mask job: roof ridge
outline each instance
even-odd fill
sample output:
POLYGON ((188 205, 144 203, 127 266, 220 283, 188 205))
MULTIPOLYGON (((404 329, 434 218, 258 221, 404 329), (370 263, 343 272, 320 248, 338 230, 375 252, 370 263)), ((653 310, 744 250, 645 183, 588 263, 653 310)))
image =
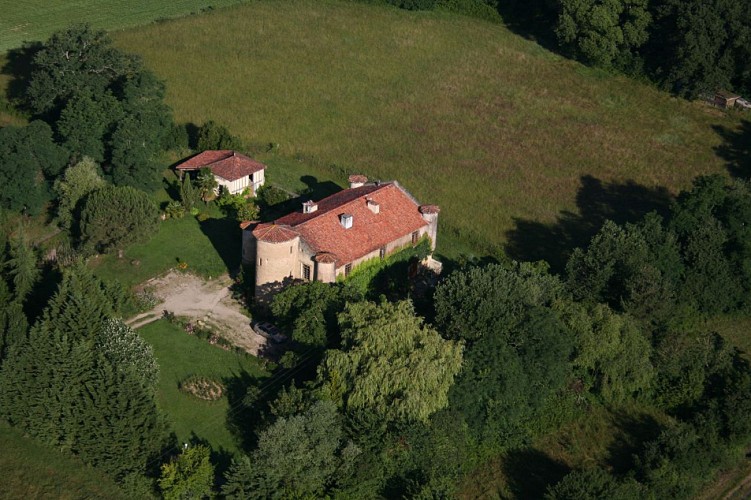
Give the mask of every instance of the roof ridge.
MULTIPOLYGON (((337 209, 341 210, 348 206, 353 204, 362 198, 364 198, 393 184, 389 182, 390 183, 382 183, 376 186, 376 189, 360 195, 342 204, 327 210, 320 210, 312 213, 310 217, 305 220, 300 222, 293 227, 303 226, 309 222, 327 214, 333 209, 337 209)), ((315 203, 318 204, 322 201, 332 196, 339 194, 335 193, 315 203)), ((339 193, 347 191, 342 189, 339 193)), ((360 189, 358 188, 349 188, 352 189, 360 189)))

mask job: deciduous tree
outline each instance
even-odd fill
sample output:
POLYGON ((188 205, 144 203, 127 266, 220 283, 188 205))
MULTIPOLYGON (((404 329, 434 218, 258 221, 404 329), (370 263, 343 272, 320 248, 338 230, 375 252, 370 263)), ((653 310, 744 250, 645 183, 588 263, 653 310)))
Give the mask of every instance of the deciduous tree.
POLYGON ((643 45, 647 39, 651 16, 647 8, 647 0, 559 0, 560 12, 556 31, 560 44, 570 46, 575 53, 586 61, 599 66, 610 67, 619 59, 629 59, 633 51, 643 45))
POLYGON ((397 303, 383 303, 379 305, 369 302, 348 304, 339 318, 342 338, 342 349, 328 351, 319 371, 324 394, 343 405, 346 410, 368 409, 388 421, 414 420, 425 421, 433 413, 448 406, 448 391, 461 367, 462 359, 462 345, 458 342, 443 340, 435 330, 424 325, 422 319, 416 316, 409 300, 397 303))
POLYGON ((81 208, 80 203, 86 195, 107 184, 101 176, 99 167, 94 160, 85 156, 81 161, 67 169, 62 177, 55 182, 54 189, 58 197, 58 219, 60 226, 66 229, 70 229, 78 215, 77 211, 81 208))
POLYGON ((345 475, 359 452, 355 446, 344 441, 341 425, 334 405, 330 402, 324 401, 315 404, 305 413, 285 418, 280 418, 270 427, 259 434, 258 447, 249 457, 234 463, 227 476, 227 482, 221 491, 229 498, 288 498, 321 497, 345 475))

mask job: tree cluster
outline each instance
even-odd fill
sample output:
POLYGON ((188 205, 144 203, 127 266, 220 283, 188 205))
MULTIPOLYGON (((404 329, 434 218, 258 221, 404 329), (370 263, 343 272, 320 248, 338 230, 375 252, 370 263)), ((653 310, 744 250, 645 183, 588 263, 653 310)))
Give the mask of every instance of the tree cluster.
POLYGON ((131 474, 143 474, 152 460, 158 456, 167 442, 165 421, 156 404, 155 381, 159 373, 151 349, 135 332, 113 317, 116 313, 105 286, 81 264, 65 271, 58 289, 41 315, 28 330, 24 329, 13 336, 5 335, 6 349, 0 370, 0 411, 4 419, 33 437, 77 456, 86 463, 100 468, 120 480, 131 474))

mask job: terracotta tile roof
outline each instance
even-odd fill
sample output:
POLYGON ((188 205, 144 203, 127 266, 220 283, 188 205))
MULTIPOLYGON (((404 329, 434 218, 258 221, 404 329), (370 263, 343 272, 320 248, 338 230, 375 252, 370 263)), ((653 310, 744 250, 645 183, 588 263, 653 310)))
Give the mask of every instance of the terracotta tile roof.
POLYGON ((329 252, 323 252, 314 256, 314 260, 320 263, 335 263, 337 260, 337 256, 329 252))
POLYGON ((246 176, 265 169, 265 165, 244 155, 231 150, 213 150, 209 151, 205 151, 196 155, 175 167, 178 170, 186 171, 195 170, 205 167, 210 168, 214 174, 228 181, 232 181, 237 180, 246 176))
POLYGON ((277 220, 276 224, 288 227, 296 233, 317 253, 331 253, 335 255, 339 266, 351 262, 368 254, 399 238, 418 230, 427 224, 420 214, 418 205, 410 195, 394 182, 377 185, 372 184, 341 191, 318 202, 318 210, 312 213, 305 214, 300 211, 289 214, 277 220), (346 230, 340 223, 340 215, 347 213, 353 215, 353 226, 346 230), (381 206, 377 215, 367 207, 366 199, 373 200, 381 206))
POLYGON ((296 237, 300 235, 298 233, 287 226, 274 223, 259 224, 252 232, 255 238, 261 241, 272 243, 281 243, 293 240, 296 237))

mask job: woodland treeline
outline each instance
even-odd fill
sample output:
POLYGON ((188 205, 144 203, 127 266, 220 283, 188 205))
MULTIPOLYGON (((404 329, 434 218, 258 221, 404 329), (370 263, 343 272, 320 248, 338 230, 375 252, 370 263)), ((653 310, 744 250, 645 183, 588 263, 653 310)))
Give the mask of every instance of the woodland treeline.
POLYGON ((664 89, 685 97, 694 98, 723 89, 733 91, 747 96, 751 95, 751 3, 738 0, 499 0, 361 0, 370 3, 387 3, 409 10, 446 10, 505 23, 513 30, 537 40, 548 48, 593 66, 625 73, 640 79, 647 79, 664 89))

